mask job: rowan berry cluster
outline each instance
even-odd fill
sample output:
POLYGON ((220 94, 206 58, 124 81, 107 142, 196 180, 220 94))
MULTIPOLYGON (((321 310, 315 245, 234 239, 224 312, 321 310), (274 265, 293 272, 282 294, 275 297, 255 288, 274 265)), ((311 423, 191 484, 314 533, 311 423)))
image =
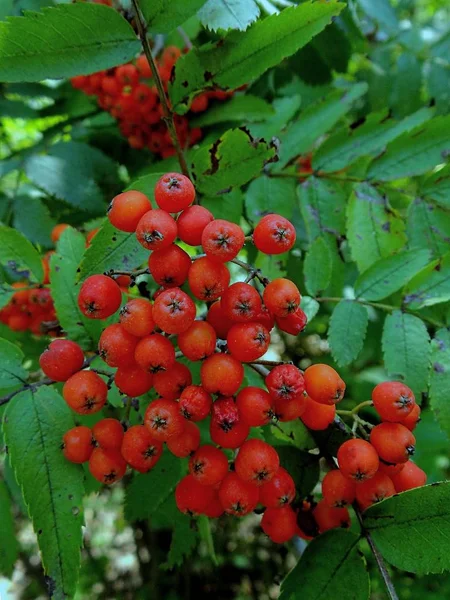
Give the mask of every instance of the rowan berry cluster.
MULTIPOLYGON (((73 86, 89 95, 96 95, 99 106, 118 120, 121 133, 127 138, 131 147, 138 149, 146 148, 164 158, 172 156, 175 152, 167 127, 163 120, 163 110, 156 88, 153 83, 151 66, 145 56, 141 55, 132 63, 125 64, 107 71, 103 71, 87 76, 76 76, 71 81, 73 86)), ((166 88, 173 68, 182 53, 180 49, 174 46, 168 46, 156 61, 160 78, 166 88)), ((202 133, 200 128, 190 128, 188 116, 174 115, 174 122, 181 147, 191 146, 201 138, 202 133)), ((208 107, 210 100, 226 100, 234 93, 217 90, 204 92, 194 99, 190 109, 192 114, 205 111, 208 107)))

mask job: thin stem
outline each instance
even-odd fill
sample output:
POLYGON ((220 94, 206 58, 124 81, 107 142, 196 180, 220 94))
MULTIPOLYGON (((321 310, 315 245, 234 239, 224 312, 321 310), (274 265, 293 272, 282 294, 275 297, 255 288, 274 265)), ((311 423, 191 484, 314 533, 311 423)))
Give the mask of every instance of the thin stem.
POLYGON ((265 379, 270 372, 269 370, 262 365, 260 365, 252 363, 248 363, 248 366, 258 373, 260 375, 265 379))
POLYGON ((169 106, 169 102, 156 64, 147 38, 147 27, 139 5, 139 0, 132 0, 132 4, 135 12, 137 27, 145 55, 150 65, 157 89, 164 115, 163 119, 167 126, 172 143, 176 151, 179 163, 183 174, 189 177, 189 173, 186 160, 176 132, 173 113, 169 106))
POLYGON ((229 261, 243 268, 248 272, 252 274, 252 278, 258 279, 265 288, 271 281, 266 277, 264 277, 259 269, 256 269, 250 264, 240 260, 240 259, 235 258, 229 261))
POLYGON ((273 367, 285 364, 292 364, 292 362, 277 361, 269 360, 263 360, 259 359, 254 361, 253 361, 249 364, 252 365, 258 365, 269 366, 273 367))
POLYGON ((358 413, 364 407, 373 405, 373 403, 371 400, 367 400, 362 402, 357 405, 351 410, 337 410, 336 413, 340 415, 343 415, 352 416, 358 413))
POLYGON ((150 272, 148 268, 142 268, 144 269, 130 271, 112 270, 108 271, 107 274, 111 276, 119 275, 123 275, 132 277, 136 278, 137 276, 145 274, 149 274, 150 272))

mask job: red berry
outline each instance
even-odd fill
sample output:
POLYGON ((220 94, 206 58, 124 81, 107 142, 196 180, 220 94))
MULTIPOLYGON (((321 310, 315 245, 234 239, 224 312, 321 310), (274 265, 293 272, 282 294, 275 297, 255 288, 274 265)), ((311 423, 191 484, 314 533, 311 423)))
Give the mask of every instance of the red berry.
POLYGON ((285 317, 276 317, 275 320, 278 328, 282 331, 294 336, 296 336, 303 331, 307 324, 307 317, 303 310, 299 307, 296 311, 290 314, 285 317))
POLYGON ((170 334, 178 334, 187 330, 195 320, 196 310, 195 304, 189 296, 179 288, 174 288, 163 291, 156 299, 153 306, 153 317, 157 325, 164 331, 170 334))
POLYGON ((350 517, 347 508, 336 508, 328 506, 325 500, 321 500, 317 505, 313 511, 313 514, 320 533, 321 533, 334 528, 348 528, 350 525, 350 517))
POLYGON ((114 377, 114 381, 118 389, 124 394, 133 398, 141 396, 149 391, 153 385, 153 374, 144 370, 136 364, 130 366, 119 368, 117 370, 114 377))
POLYGON ((141 425, 136 425, 131 427, 125 432, 122 443, 121 450, 122 456, 131 467, 142 473, 145 473, 155 466, 162 454, 163 450, 163 443, 153 438, 145 426, 141 425))
POLYGON ((377 385, 372 392, 372 398, 375 408, 383 421, 394 422, 402 422, 411 412, 416 405, 414 394, 410 388, 400 382, 384 382, 377 385))
POLYGON ((233 324, 233 321, 229 320, 226 316, 224 312, 221 307, 221 302, 222 301, 218 300, 211 305, 208 311, 206 318, 207 322, 212 325, 216 333, 218 338, 226 340, 228 332, 233 324))
POLYGON ((415 438, 409 429, 399 423, 384 422, 373 428, 370 435, 370 441, 381 459, 388 463, 398 464, 406 462, 410 456, 414 454, 415 446, 415 438))
POLYGON ((124 475, 126 471, 126 462, 119 451, 115 450, 105 450, 101 448, 95 448, 93 451, 89 460, 89 469, 94 478, 103 483, 109 485, 121 479, 124 475))
POLYGON ((177 220, 179 238, 185 243, 191 246, 197 246, 201 245, 202 233, 205 228, 214 218, 211 212, 202 206, 194 205, 183 211, 179 216, 177 220))
POLYGON ((139 243, 145 248, 149 250, 159 250, 170 246, 174 241, 177 236, 177 226, 175 220, 166 212, 159 209, 149 211, 142 216, 136 228, 136 236, 139 243))
POLYGON ((412 462, 408 461, 404 466, 404 467, 399 473, 392 475, 391 478, 397 493, 420 487, 426 484, 427 477, 425 472, 412 462))
POLYGON ((51 342, 45 351, 41 355, 39 359, 40 366, 46 376, 55 381, 65 381, 71 376, 82 368, 84 361, 84 355, 82 350, 78 344, 69 340, 62 339, 58 339, 51 342))
POLYGON ((90 414, 100 411, 106 402, 108 389, 106 383, 101 379, 99 375, 92 371, 80 371, 70 377, 65 383, 63 389, 63 397, 71 409, 80 414, 90 414))
POLYGON ((380 461, 379 468, 378 470, 383 473, 387 474, 392 480, 392 477, 402 471, 406 464, 409 464, 410 460, 406 463, 392 464, 384 463, 381 459, 380 461))
POLYGON ((219 498, 226 513, 241 517, 249 513, 255 509, 259 500, 259 491, 258 487, 248 482, 244 481, 234 472, 229 472, 225 477, 222 482, 219 489, 219 498))
POLYGON ((134 355, 138 339, 127 331, 122 325, 116 323, 107 326, 101 334, 98 346, 100 356, 105 363, 112 367, 119 367, 124 368, 134 364, 134 355))
POLYGON ((346 387, 344 382, 333 368, 325 364, 315 364, 306 369, 304 376, 306 392, 315 402, 331 405, 341 401, 344 395, 346 387))
POLYGON ((288 401, 302 399, 304 390, 305 388, 303 375, 299 369, 293 365, 285 364, 274 367, 265 380, 266 385, 270 394, 274 400, 281 400, 288 401))
POLYGON ((140 219, 152 208, 150 201, 143 193, 134 190, 130 190, 115 196, 108 207, 108 217, 113 226, 122 231, 129 232, 135 232, 140 219))
POLYGON ((255 321, 257 317, 261 312, 262 308, 262 303, 258 291, 253 287, 247 283, 241 282, 237 282, 228 287, 223 294, 221 300, 221 306, 222 310, 228 319, 234 322, 244 322, 255 321))
POLYGON ((282 467, 280 467, 271 480, 263 484, 260 488, 260 502, 268 508, 279 508, 293 502, 296 494, 295 484, 290 474, 282 467))
POLYGON ((82 285, 78 297, 78 305, 82 313, 87 317, 93 319, 106 319, 117 311, 120 306, 122 299, 122 295, 119 285, 112 279, 104 275, 94 275, 87 278, 82 285))
POLYGON ((236 393, 242 383, 244 375, 244 370, 242 364, 230 355, 226 354, 213 354, 202 363, 200 374, 202 385, 207 392, 214 394, 219 394, 225 396, 230 396, 236 393))
POLYGON ((379 457, 374 447, 366 441, 359 439, 352 439, 343 443, 340 447, 337 454, 337 458, 340 470, 343 475, 348 478, 354 479, 359 482, 370 478, 374 476, 378 469, 379 463, 379 457))
POLYGON ((334 507, 341 508, 345 506, 350 505, 355 501, 355 482, 342 474, 340 470, 336 469, 328 472, 325 476, 322 482, 322 492, 324 500, 329 506, 334 507))
POLYGON ((287 400, 280 398, 274 399, 274 412, 277 419, 282 422, 288 422, 300 418, 305 410, 306 406, 306 400, 305 396, 303 396, 292 400, 287 400))
POLYGON ((139 337, 143 337, 151 334, 155 327, 155 323, 152 316, 152 304, 147 300, 143 298, 133 298, 124 305, 120 311, 120 315, 119 319, 120 323, 124 329, 134 336, 139 337))
POLYGON ((189 470, 192 475, 200 484, 210 486, 215 486, 223 480, 228 471, 228 460, 223 451, 210 445, 203 445, 198 448, 191 458, 189 464, 189 470))
POLYGON ((318 403, 312 400, 309 396, 305 396, 305 406, 301 418, 306 427, 314 431, 326 430, 333 421, 334 421, 336 413, 336 409, 335 405, 327 405, 318 403))
POLYGON ((263 217, 256 226, 253 235, 253 240, 257 249, 262 252, 269 255, 280 254, 288 251, 295 245, 296 235, 295 229, 291 222, 282 216, 274 214, 270 214, 263 217))
POLYGON ((67 228, 70 225, 63 223, 54 226, 51 232, 51 238, 55 245, 58 242, 62 234, 67 228))
POLYGON ((258 387, 249 386, 242 389, 238 394, 236 400, 236 404, 239 410, 241 417, 252 427, 257 427, 269 423, 274 414, 274 408, 271 396, 268 392, 258 387))
POLYGON ((83 463, 89 460, 90 457, 94 448, 92 433, 89 427, 83 426, 79 426, 71 429, 66 432, 63 437, 63 453, 66 459, 74 463, 83 463))
POLYGON ((158 180, 155 186, 154 194, 157 205, 162 209, 168 212, 176 213, 189 207, 195 199, 195 190, 190 179, 183 175, 178 173, 167 173, 158 180))
POLYGON ((203 257, 193 262, 190 268, 188 276, 189 286, 193 295, 199 299, 208 302, 215 300, 221 296, 228 287, 230 279, 230 274, 226 266, 207 257, 203 257))
POLYGON ((421 409, 418 404, 414 404, 412 411, 401 421, 401 424, 408 428, 411 432, 414 430, 420 420, 421 409))
POLYGON ((233 398, 225 397, 217 400, 213 403, 212 412, 212 416, 210 424, 210 432, 211 440, 216 444, 225 448, 235 449, 241 446, 249 434, 249 426, 242 418, 236 405, 233 398))
POLYGON ((92 434, 98 445, 105 450, 120 450, 124 434, 123 428, 121 424, 117 419, 109 418, 105 418, 95 424, 92 429, 92 434))
POLYGON ((238 225, 225 220, 217 219, 208 224, 203 230, 201 242, 204 252, 210 257, 221 262, 225 262, 234 259, 245 244, 245 237, 243 231, 238 225))
POLYGON ((185 388, 191 385, 192 381, 192 376, 188 367, 181 363, 175 361, 175 364, 166 371, 162 371, 155 374, 153 381, 156 392, 161 396, 169 400, 175 400, 179 398, 185 388))
POLYGON ((375 503, 382 501, 382 500, 395 494, 395 490, 394 485, 389 476, 384 473, 378 471, 371 479, 356 484, 356 499, 362 511, 375 503))
POLYGON ((240 478, 256 485, 260 486, 272 479, 278 470, 280 463, 278 454, 274 448, 262 440, 256 439, 251 439, 244 442, 240 449, 235 461, 235 469, 240 478))
POLYGON ((300 293, 296 285, 288 279, 282 278, 278 278, 269 283, 264 290, 263 296, 264 304, 275 317, 285 317, 296 312, 299 307, 301 299, 300 293))
POLYGON ((227 340, 228 349, 231 355, 242 362, 252 362, 263 356, 268 350, 270 342, 270 335, 266 328, 259 323, 253 322, 248 323, 238 323, 232 326, 228 333, 227 340))
POLYGON ((137 69, 134 65, 130 64, 125 64, 116 68, 115 75, 116 79, 124 86, 132 86, 138 84, 139 78, 139 73, 137 69))
POLYGON ((219 498, 218 492, 215 491, 212 499, 209 503, 204 511, 204 515, 210 518, 218 518, 225 512, 219 498))
POLYGON ((178 404, 172 400, 158 399, 150 403, 145 413, 144 424, 147 428, 153 438, 160 441, 166 441, 173 437, 179 436, 184 430, 186 422, 178 411, 178 404))
POLYGON ((150 272, 157 284, 166 287, 179 287, 186 281, 191 265, 191 259, 187 253, 181 248, 174 244, 172 244, 160 250, 156 250, 150 255, 148 263, 150 272))
POLYGON ((206 418, 210 414, 212 403, 212 396, 204 390, 201 386, 195 385, 189 385, 182 392, 179 399, 179 406, 181 414, 188 420, 196 421, 200 421, 206 418))
POLYGON ((185 424, 185 429, 179 436, 173 437, 167 440, 167 447, 176 457, 183 458, 191 455, 196 451, 200 444, 200 431, 198 426, 194 423, 188 420, 185 424))
POLYGON ((191 515, 196 515, 203 514, 214 497, 215 493, 214 488, 207 486, 203 486, 191 475, 186 475, 177 485, 175 491, 175 498, 178 509, 182 512, 191 515))
POLYGON ((177 339, 179 348, 185 357, 192 361, 196 361, 201 360, 209 356, 215 352, 217 337, 214 328, 208 323, 204 321, 194 321, 190 328, 179 334, 177 339))
POLYGON ((266 535, 268 535, 272 542, 281 544, 289 541, 297 532, 297 520, 295 511, 289 505, 279 508, 267 508, 261 520, 261 527, 266 535))
POLYGON ((157 373, 171 368, 175 363, 175 350, 169 339, 158 333, 142 338, 138 343, 135 350, 134 357, 138 365, 143 369, 151 373, 157 373))

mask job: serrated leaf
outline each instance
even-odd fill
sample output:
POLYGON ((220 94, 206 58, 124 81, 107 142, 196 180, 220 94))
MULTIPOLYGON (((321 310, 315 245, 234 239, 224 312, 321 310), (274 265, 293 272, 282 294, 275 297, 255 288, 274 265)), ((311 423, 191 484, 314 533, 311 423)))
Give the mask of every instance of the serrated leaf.
POLYGON ((404 230, 404 222, 389 209, 386 201, 373 186, 364 183, 356 185, 347 207, 347 234, 352 256, 357 265, 360 272, 364 271, 381 258, 387 257, 404 246, 406 241, 404 230))
POLYGON ((386 112, 370 114, 363 124, 355 128, 343 129, 330 137, 318 148, 313 157, 313 169, 328 172, 338 171, 350 165, 363 156, 375 156, 381 152, 386 145, 404 132, 424 123, 432 117, 434 111, 429 108, 423 108, 399 122, 393 121, 387 117, 386 112))
POLYGON ((13 17, 4 22, 0 22, 0 81, 7 82, 39 81, 49 78, 71 77, 81 74, 85 75, 128 62, 139 50, 140 45, 131 26, 117 11, 105 6, 94 4, 78 3, 74 4, 62 4, 54 7, 42 9, 40 13, 28 12, 22 17, 13 17))
POLYGON ((183 563, 186 557, 190 556, 197 545, 199 539, 197 526, 194 520, 190 517, 178 511, 175 518, 171 520, 172 528, 172 537, 169 551, 167 555, 167 562, 161 566, 165 569, 172 569, 175 567, 180 567, 183 563))
POLYGON ((448 391, 450 388, 450 332, 446 329, 441 329, 436 332, 434 339, 431 342, 431 354, 430 358, 431 364, 429 382, 429 392, 430 404, 436 418, 441 428, 450 438, 450 404, 448 401, 448 391))
POLYGON ((31 279, 37 282, 41 282, 43 278, 43 270, 40 255, 27 238, 17 231, 13 229, 0 224, 0 264, 8 267, 17 272, 28 271, 31 279))
POLYGON ((368 313, 366 307, 351 300, 343 300, 338 303, 331 316, 328 338, 333 357, 339 366, 346 366, 355 360, 363 348, 368 324, 368 313))
POLYGON ((245 203, 247 216, 250 221, 255 224, 260 220, 262 216, 272 213, 279 214, 290 220, 293 214, 296 198, 296 183, 294 179, 280 179, 261 176, 252 181, 247 190, 245 198, 245 203))
POLYGON ((413 278, 406 287, 404 291, 404 304, 413 310, 417 310, 421 308, 449 301, 450 299, 450 253, 448 253, 432 262, 413 278))
POLYGON ((342 598, 351 598, 357 600, 368 600, 370 591, 370 582, 364 559, 358 550, 359 537, 351 532, 338 529, 334 529, 326 532, 315 539, 308 545, 298 563, 282 582, 279 600, 342 600, 342 598))
POLYGON ((11 286, 11 285, 6 283, 0 282, 0 309, 7 305, 11 299, 14 294, 15 290, 11 286))
POLYGON ((287 8, 277 15, 272 15, 254 24, 245 32, 234 31, 214 46, 209 44, 193 50, 181 58, 175 66, 175 77, 170 89, 170 94, 175 110, 182 114, 188 110, 190 102, 194 94, 205 89, 217 87, 225 89, 236 88, 261 75, 269 68, 276 65, 284 58, 294 53, 325 27, 343 9, 343 5, 333 0, 327 3, 305 2, 299 6, 287 8))
POLYGON ((423 63, 411 52, 405 50, 399 55, 394 69, 391 74, 392 87, 390 92, 389 105, 393 110, 394 116, 403 116, 408 115, 419 108, 422 103, 421 95, 422 81, 422 71, 423 63))
POLYGON ((107 219, 94 237, 89 247, 86 251, 79 268, 78 280, 83 280, 91 275, 106 272, 110 270, 131 270, 143 264, 148 258, 148 250, 144 249, 137 241, 135 234, 130 234, 116 230, 107 219))
POLYGON ((368 87, 366 83, 353 84, 349 89, 339 90, 329 93, 323 101, 314 103, 308 106, 290 126, 280 136, 280 160, 275 170, 281 170, 292 158, 310 150, 316 140, 331 129, 352 107, 355 102, 366 93, 368 87))
POLYGON ((80 563, 80 550, 82 543, 82 533, 83 515, 82 498, 84 491, 82 470, 80 466, 69 462, 65 459, 60 448, 63 434, 74 425, 72 413, 62 398, 52 387, 41 388, 35 393, 29 391, 20 393, 11 400, 7 407, 4 424, 4 433, 12 465, 18 482, 21 487, 37 537, 45 572, 50 579, 49 584, 54 590, 53 598, 58 599, 72 597, 75 593, 80 563))
POLYGON ((146 474, 141 474, 135 475, 131 483, 126 490, 124 511, 126 519, 130 521, 147 518, 159 509, 172 493, 177 483, 184 476, 184 470, 183 463, 170 452, 166 450, 154 468, 146 474))
POLYGON ((355 293, 357 297, 372 301, 380 300, 385 298, 397 291, 402 287, 427 264, 430 258, 430 252, 426 249, 401 252, 381 259, 371 265, 363 274, 359 276, 355 283, 355 293))
POLYGON ((220 29, 225 30, 234 29, 243 31, 258 18, 260 10, 254 0, 208 0, 198 12, 198 16, 203 26, 214 31, 220 29))
POLYGON ((170 0, 170 3, 165 0, 140 0, 139 4, 141 8, 150 30, 157 33, 169 33, 178 26, 182 24, 196 13, 202 6, 206 0, 170 0))
POLYGON ((288 124, 298 111, 302 102, 302 98, 298 93, 285 98, 275 98, 273 102, 272 106, 275 111, 273 115, 262 123, 250 124, 249 129, 253 136, 258 137, 264 137, 265 139, 269 139, 275 136, 279 136, 281 131, 283 131, 288 124))
POLYGON ((210 146, 201 148, 193 157, 192 166, 192 175, 197 191, 210 196, 223 193, 233 187, 240 186, 246 183, 258 174, 266 164, 275 160, 277 155, 277 147, 272 143, 268 143, 264 140, 256 139, 251 136, 247 129, 242 127, 225 132, 219 139, 210 146))
POLYGON ((439 573, 446 569, 450 569, 450 482, 442 482, 404 492, 372 506, 363 515, 363 526, 371 535, 374 542, 384 558, 393 565, 402 570, 418 574, 439 573))
POLYGON ((203 197, 200 203, 211 212, 216 219, 224 219, 235 223, 240 224, 242 217, 244 200, 242 190, 235 188, 229 192, 213 198, 203 197))
POLYGON ((330 233, 338 237, 344 234, 345 230, 345 211, 347 196, 343 187, 336 182, 326 181, 322 179, 313 177, 309 177, 306 181, 297 188, 297 193, 301 212, 305 223, 310 242, 314 240, 325 233, 330 233))
POLYGON ((429 248, 434 257, 438 257, 448 251, 450 239, 450 212, 442 209, 431 202, 427 202, 420 198, 416 198, 409 206, 406 221, 409 245, 413 248, 429 248))
POLYGON ((312 492, 319 479, 320 469, 318 455, 311 454, 303 451, 293 446, 285 445, 280 446, 274 446, 280 458, 280 465, 289 472, 295 483, 297 492, 301 498, 305 497, 312 492))
POLYGON ((237 95, 223 103, 217 104, 212 106, 202 114, 194 119, 190 119, 190 125, 193 127, 203 127, 226 122, 238 122, 247 123, 260 121, 264 121, 274 115, 274 111, 270 104, 260 97, 248 95, 237 95))
POLYGON ((20 231, 28 239, 35 244, 39 244, 45 247, 49 247, 53 245, 50 235, 53 228, 57 223, 51 216, 49 210, 40 198, 32 196, 17 196, 14 201, 14 228, 20 231))
POLYGON ((332 257, 328 245, 322 237, 317 237, 311 245, 305 257, 304 266, 304 270, 305 286, 308 293, 312 296, 316 296, 325 290, 328 286, 331 279, 332 269, 332 257))
POLYGON ((433 200, 442 207, 446 209, 450 209, 450 165, 447 166, 430 175, 422 184, 420 192, 423 197, 433 200))
POLYGON ((426 390, 431 349, 429 335, 426 327, 422 320, 414 315, 402 313, 399 309, 386 317, 383 330, 382 339, 383 354, 385 367, 389 375, 397 380, 402 381, 412 389, 416 397, 420 398, 421 391, 426 390))
POLYGON ((374 161, 370 167, 367 175, 370 180, 387 181, 419 175, 444 162, 450 153, 450 115, 436 117, 402 135, 388 145, 385 153, 374 161))
POLYGON ((4 480, 0 480, 0 537, 3 541, 0 547, 0 573, 6 577, 11 578, 13 571, 14 565, 19 555, 19 547, 15 532, 14 520, 13 519, 11 498, 4 480))
POLYGON ((23 368, 22 364, 24 360, 24 355, 21 349, 14 344, 4 339, 0 338, 0 389, 10 389, 24 384, 28 377, 27 371, 23 368))
POLYGON ((281 423, 278 428, 272 427, 264 433, 269 436, 273 439, 269 442, 273 445, 291 445, 301 450, 307 450, 315 447, 314 441, 305 425, 301 422, 300 418, 293 421, 281 423))
POLYGON ((152 202, 154 198, 154 189, 157 182, 165 173, 152 173, 141 177, 133 181, 127 186, 126 190, 134 190, 139 191, 145 194, 152 202))

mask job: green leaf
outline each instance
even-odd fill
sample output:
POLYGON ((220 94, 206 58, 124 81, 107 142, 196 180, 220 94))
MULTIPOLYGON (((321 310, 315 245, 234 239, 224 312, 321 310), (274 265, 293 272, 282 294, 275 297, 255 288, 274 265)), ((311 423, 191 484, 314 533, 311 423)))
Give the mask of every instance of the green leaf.
POLYGON ((311 454, 303 451, 293 446, 285 445, 280 446, 274 446, 280 458, 280 465, 287 470, 295 482, 297 492, 302 499, 311 493, 318 481, 320 472, 319 459, 318 455, 311 454))
POLYGON ((214 543, 214 539, 211 530, 211 526, 210 519, 204 515, 200 515, 197 519, 198 528, 200 537, 204 544, 205 544, 208 551, 208 554, 211 559, 213 564, 216 566, 218 565, 217 557, 215 551, 214 543))
POLYGON ((442 482, 404 492, 372 506, 363 515, 363 526, 371 535, 374 542, 385 559, 394 566, 405 571, 418 574, 437 573, 450 569, 450 482, 442 482))
POLYGON ((353 84, 349 89, 338 90, 328 94, 324 100, 312 104, 302 111, 299 116, 280 136, 280 159, 276 170, 281 170, 292 158, 310 150, 316 140, 331 129, 352 107, 355 102, 365 94, 368 88, 366 83, 353 84))
POLYGON ((201 199, 201 204, 211 212, 216 219, 224 219, 235 223, 240 224, 242 218, 244 198, 240 189, 235 188, 219 197, 209 198, 205 197, 201 199))
POLYGON ((296 198, 296 184, 295 179, 290 179, 272 178, 265 176, 261 176, 251 182, 246 193, 245 202, 247 216, 251 223, 256 223, 265 215, 271 213, 280 214, 288 219, 292 219, 296 198))
POLYGON ((189 119, 191 127, 202 127, 227 122, 235 121, 244 123, 248 123, 258 121, 264 121, 274 115, 274 111, 270 104, 261 98, 250 95, 237 95, 225 102, 211 106, 208 110, 201 115, 193 119, 189 119))
POLYGON ((317 296, 327 288, 331 280, 332 268, 331 256, 329 247, 322 237, 317 237, 314 242, 310 245, 309 249, 305 256, 304 269, 305 286, 308 293, 312 296, 317 296))
POLYGON ((3 117, 7 117, 15 119, 34 119, 39 116, 37 112, 22 102, 21 101, 5 99, 0 99, 0 113, 3 117))
POLYGON ((432 262, 413 278, 406 287, 404 291, 404 304, 413 310, 417 310, 421 308, 449 301, 450 299, 450 253, 448 253, 432 262))
POLYGON ((302 98, 299 94, 283 98, 275 98, 272 105, 275 112, 272 116, 262 123, 250 124, 249 127, 251 134, 256 137, 264 137, 265 139, 269 139, 275 136, 279 136, 280 132, 285 128, 298 111, 301 105, 302 98))
POLYGON ((404 133, 388 145, 385 153, 374 161, 368 171, 368 179, 380 181, 388 181, 422 174, 445 161, 450 152, 450 115, 434 118, 408 132, 404 133))
POLYGON ((192 176, 197 190, 201 193, 208 195, 214 195, 224 193, 233 187, 240 186, 246 183, 258 174, 266 164, 275 161, 277 148, 273 143, 267 143, 263 140, 253 138, 245 127, 226 131, 212 146, 201 148, 194 156, 192 164, 192 176))
POLYGON ((0 309, 7 305, 11 299, 14 294, 15 290, 10 285, 6 283, 0 282, 0 309))
POLYGON ((17 272, 25 270, 29 271, 30 278, 37 282, 41 282, 43 278, 43 270, 40 255, 27 238, 17 231, 13 229, 0 224, 0 264, 7 266, 17 272))
POLYGON ((198 11, 206 1, 204 0, 170 0, 170 3, 165 0, 140 0, 139 3, 150 30, 157 33, 169 33, 178 26, 181 25, 198 11))
POLYGON ((402 381, 412 389, 416 397, 420 398, 420 393, 426 389, 428 374, 430 354, 431 349, 428 331, 422 320, 414 315, 402 313, 400 310, 396 310, 385 319, 382 337, 382 344, 385 367, 389 375, 398 380, 402 381))
POLYGON ((198 16, 203 26, 214 31, 219 29, 226 30, 231 29, 244 30, 258 18, 260 10, 254 0, 208 0, 199 11, 198 16))
POLYGON ((409 114, 418 109, 422 103, 421 95, 422 81, 422 63, 412 52, 404 51, 399 55, 395 68, 391 74, 392 80, 392 86, 390 94, 389 105, 393 110, 394 116, 404 116, 409 114))
POLYGON ((35 393, 29 391, 21 393, 13 398, 7 407, 4 425, 4 433, 12 465, 18 482, 21 488, 37 536, 45 572, 50 579, 49 586, 54 589, 53 597, 59 599, 72 597, 75 593, 80 563, 80 550, 82 543, 82 530, 83 520, 82 497, 84 492, 83 472, 80 466, 69 462, 64 458, 61 448, 62 435, 74 425, 72 413, 62 398, 53 388, 41 388, 35 393))
POLYGON ((137 242, 135 234, 130 234, 116 230, 107 219, 92 240, 91 244, 85 253, 79 268, 79 279, 83 280, 91 275, 106 272, 110 270, 131 270, 143 264, 148 258, 148 250, 145 249, 137 242))
POLYGON ((406 131, 408 131, 430 119, 433 114, 433 110, 429 108, 424 108, 398 122, 388 119, 385 112, 370 114, 362 125, 355 128, 343 129, 328 138, 318 149, 313 158, 313 169, 328 172, 338 171, 350 165, 363 156, 375 156, 380 153, 387 144, 406 131))
POLYGON ((371 265, 363 274, 359 276, 355 283, 355 293, 358 298, 363 298, 370 301, 375 301, 383 299, 391 295, 402 287, 427 264, 430 258, 430 252, 425 249, 400 252, 379 260, 371 265))
POLYGON ((447 166, 434 172, 427 178, 426 178, 421 187, 421 195, 427 199, 433 200, 443 208, 450 209, 450 165, 447 166))
POLYGON ((24 360, 24 355, 21 349, 14 344, 4 339, 0 338, 0 389, 10 389, 24 384, 28 377, 27 371, 23 368, 22 364, 24 360))
POLYGON ((302 296, 300 306, 305 313, 307 317, 307 321, 309 324, 316 315, 319 311, 320 305, 315 299, 308 296, 302 296))
POLYGON ((344 598, 358 600, 368 600, 370 591, 370 582, 364 559, 358 550, 359 537, 353 533, 338 529, 328 531, 312 541, 307 547, 298 563, 282 582, 279 600, 340 600, 344 598))
POLYGON ((133 181, 127 186, 126 190, 134 190, 139 191, 145 194, 150 200, 154 200, 154 189, 157 182, 165 173, 152 173, 141 177, 133 181))
POLYGON ((302 450, 314 448, 315 444, 306 426, 302 423, 300 419, 295 419, 297 420, 282 423, 279 428, 272 427, 264 432, 265 436, 269 436, 271 439, 270 443, 273 445, 290 445, 302 450))
POLYGON ((48 78, 72 77, 81 74, 85 75, 128 62, 139 50, 140 45, 132 28, 118 12, 109 7, 96 4, 75 3, 77 4, 62 4, 54 7, 42 9, 42 13, 28 12, 22 17, 13 17, 4 22, 0 22, 0 81, 5 82, 39 81, 48 78))
POLYGON ((447 114, 450 109, 450 65, 448 63, 434 61, 430 61, 427 65, 428 69, 426 76, 426 84, 430 97, 434 99, 438 113, 443 114, 447 114))
POLYGON ((310 242, 325 233, 330 233, 336 236, 340 236, 344 234, 345 230, 345 211, 347 196, 343 187, 337 182, 326 181, 323 179, 313 177, 309 177, 306 181, 297 188, 297 193, 301 211, 306 227, 310 242))
POLYGON ((124 511, 126 519, 130 521, 147 518, 158 510, 172 493, 177 483, 184 476, 184 467, 183 462, 166 450, 154 468, 146 474, 141 474, 135 475, 131 483, 126 490, 124 511))
POLYGON ((342 300, 336 307, 331 316, 328 337, 333 357, 339 366, 346 366, 355 360, 363 348, 368 324, 368 315, 367 308, 356 302, 351 300, 342 300))
POLYGON ((0 480, 0 539, 4 540, 0 548, 0 573, 6 577, 11 578, 13 571, 14 565, 19 555, 19 546, 15 532, 14 519, 13 520, 11 498, 4 480, 0 480))
POLYGON ((426 202, 420 198, 416 198, 409 206, 407 217, 407 229, 409 245, 413 248, 426 248, 430 249, 434 257, 438 257, 448 251, 450 236, 450 213, 430 202, 426 202))
POLYGON ((355 185, 354 192, 349 201, 347 211, 347 234, 353 260, 357 263, 358 269, 362 272, 369 268, 372 264, 381 258, 387 257, 404 246, 406 241, 403 220, 396 216, 389 208, 385 200, 374 187, 368 184, 363 183, 355 185))
POLYGON ((39 244, 45 247, 49 247, 53 245, 50 235, 53 228, 57 223, 51 216, 49 210, 40 198, 32 196, 17 196, 14 201, 14 228, 19 230, 30 241, 35 244, 39 244))
POLYGON ((448 391, 450 388, 450 332, 446 329, 441 329, 436 332, 434 339, 431 342, 431 355, 430 357, 431 365, 429 381, 429 391, 430 405, 441 428, 450 438, 450 404, 448 401, 448 391))
POLYGON ((375 5, 371 0, 357 0, 358 3, 367 15, 377 23, 388 33, 392 35, 398 33, 399 27, 399 23, 395 12, 389 0, 378 0, 375 5))
POLYGON ((191 100, 194 94, 202 90, 216 87, 227 89, 239 87, 260 76, 268 69, 276 65, 284 58, 294 53, 325 27, 345 6, 333 0, 327 3, 306 1, 299 6, 287 8, 277 15, 272 15, 254 24, 245 32, 232 32, 217 45, 207 44, 198 49, 194 49, 180 59, 175 66, 175 78, 170 88, 170 94, 175 110, 181 114, 187 112, 191 100))
POLYGON ((191 555, 197 545, 199 537, 195 520, 188 516, 178 511, 174 520, 172 517, 172 537, 169 551, 167 557, 167 562, 161 566, 165 569, 172 569, 183 564, 185 558, 191 555))

